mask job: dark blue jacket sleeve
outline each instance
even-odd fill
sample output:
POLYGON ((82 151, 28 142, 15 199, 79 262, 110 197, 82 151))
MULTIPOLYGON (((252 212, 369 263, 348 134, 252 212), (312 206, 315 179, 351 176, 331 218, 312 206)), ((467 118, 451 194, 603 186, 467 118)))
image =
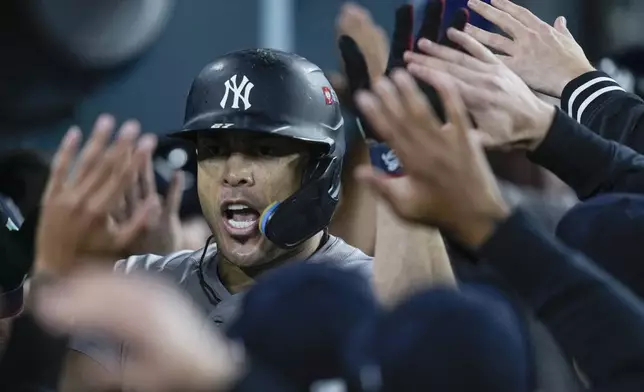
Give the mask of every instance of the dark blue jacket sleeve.
POLYGON ((607 139, 616 141, 640 153, 644 153, 644 102, 639 96, 627 92, 614 80, 606 73, 599 71, 593 71, 580 76, 569 83, 564 89, 561 99, 561 107, 568 115, 594 132, 607 139))
POLYGON ((597 267, 584 256, 569 249, 539 227, 522 210, 518 210, 499 226, 491 238, 479 250, 482 257, 512 284, 519 294, 536 313, 538 317, 548 328, 566 354, 575 359, 580 369, 590 380, 594 391, 631 392, 644 391, 644 306, 628 289, 597 267))
POLYGON ((607 192, 644 193, 644 157, 633 150, 613 141, 609 141, 594 133, 558 109, 552 124, 544 140, 536 150, 528 155, 531 160, 549 170, 574 189, 580 199, 584 199, 607 192))
POLYGON ((67 338, 54 336, 43 329, 30 313, 24 313, 13 321, 12 331, 5 351, 0 360, 0 391, 29 391, 56 390, 67 350, 67 338))

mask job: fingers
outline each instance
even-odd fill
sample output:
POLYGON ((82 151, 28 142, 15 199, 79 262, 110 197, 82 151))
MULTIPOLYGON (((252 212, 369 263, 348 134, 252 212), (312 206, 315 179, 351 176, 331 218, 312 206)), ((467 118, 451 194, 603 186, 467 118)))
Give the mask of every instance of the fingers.
MULTIPOLYGON (((540 25, 545 23, 527 9, 516 4, 511 1, 507 0, 491 0, 491 4, 498 9, 506 13, 511 17, 515 19, 524 25, 529 28, 536 28, 540 25)), ((487 3, 486 6, 491 8, 487 3)))
POLYGON ((368 66, 364 55, 355 41, 351 36, 344 35, 339 38, 338 43, 343 61, 344 61, 349 90, 352 93, 360 89, 370 89, 370 84, 368 66))
POLYGON ((391 140, 394 132, 395 132, 395 124, 385 115, 380 103, 374 94, 365 90, 361 90, 356 95, 355 100, 358 108, 364 118, 368 121, 371 126, 373 131, 383 140, 391 140))
POLYGON ((464 30, 465 26, 468 24, 470 15, 469 16, 469 12, 467 8, 460 8, 456 13, 449 27, 456 29, 460 31, 464 30))
POLYGON ((402 104, 406 110, 404 122, 415 125, 421 125, 433 130, 438 130, 443 126, 426 98, 419 88, 416 82, 409 73, 402 70, 397 70, 392 73, 391 77, 399 91, 402 104))
POLYGON ((350 2, 343 5, 336 21, 336 32, 338 36, 346 35, 357 27, 366 23, 372 23, 372 17, 367 9, 357 4, 350 2))
POLYGON ((461 46, 465 51, 475 58, 484 63, 493 64, 498 64, 498 60, 493 52, 492 52, 482 44, 466 33, 450 28, 447 33, 450 40, 461 46))
POLYGON ((475 145, 479 145, 485 149, 490 149, 496 147, 498 144, 492 136, 486 133, 476 130, 471 129, 468 133, 469 140, 475 145))
POLYGON ((125 192, 124 199, 124 211, 123 209, 124 217, 119 221, 123 221, 131 216, 138 206, 143 198, 142 195, 141 182, 143 181, 141 177, 142 177, 141 169, 134 174, 133 179, 130 184, 127 188, 125 192))
POLYGON ((85 200, 89 210, 97 213, 110 212, 114 209, 109 206, 117 203, 124 194, 126 187, 132 183, 138 168, 132 167, 131 162, 135 142, 139 134, 138 127, 122 127, 115 143, 96 159, 99 166, 88 174, 77 190, 79 200, 85 200))
POLYGON ((67 181, 72 164, 76 156, 82 137, 81 130, 77 127, 71 127, 68 131, 63 139, 57 152, 53 160, 50 170, 50 174, 45 192, 44 191, 43 199, 48 199, 51 195, 56 194, 63 188, 67 181))
POLYGON ((412 61, 407 67, 410 73, 421 80, 427 83, 427 73, 430 73, 434 71, 438 71, 447 73, 467 83, 475 85, 480 83, 481 73, 479 72, 472 71, 458 65, 450 65, 450 64, 438 59, 429 59, 420 64, 412 61))
POLYGON ((442 74, 437 72, 433 76, 433 82, 432 84, 437 91, 443 103, 448 121, 450 123, 456 128, 459 134, 463 139, 467 138, 468 132, 472 129, 472 125, 470 121, 466 107, 455 85, 450 82, 448 75, 442 74))
MULTIPOLYGON (((497 26, 502 30, 514 38, 520 36, 525 30, 525 26, 520 22, 506 12, 503 11, 480 0, 471 0, 467 2, 469 8, 497 26)), ((492 3, 496 6, 495 2, 492 3)))
POLYGON ((370 166, 364 165, 357 168, 355 172, 355 178, 364 184, 374 193, 390 205, 394 209, 397 214, 404 216, 400 208, 402 198, 399 189, 389 176, 384 173, 378 171, 370 166))
MULTIPOLYGON (((454 17, 449 27, 456 29, 460 31, 463 31, 469 20, 469 11, 465 8, 459 8, 456 12, 454 17)), ((454 49, 461 50, 458 44, 453 42, 445 35, 439 43, 454 49)))
POLYGON ((389 78, 383 78, 375 83, 372 88, 373 92, 378 96, 382 108, 386 117, 391 119, 394 124, 398 125, 405 122, 406 118, 406 113, 397 90, 389 78))
MULTIPOLYGON (((486 70, 485 62, 467 53, 434 43, 424 39, 419 40, 419 49, 424 53, 428 55, 448 62, 452 64, 457 64, 472 70, 482 71, 486 70)), ((462 46, 459 40, 463 41, 460 36, 455 36, 458 40, 453 40, 454 35, 450 35, 452 29, 448 29, 448 37, 454 42, 462 46)))
MULTIPOLYGON (((121 223, 115 241, 119 247, 126 247, 144 231, 146 230, 150 221, 150 217, 160 213, 161 208, 159 198, 155 193, 152 197, 145 198, 143 203, 139 203, 136 209, 132 212, 127 221, 121 223)), ((145 135, 140 139, 137 150, 134 154, 132 166, 136 169, 142 168, 146 159, 150 152, 156 148, 156 138, 152 135, 145 135)))
POLYGON ((564 16, 560 16, 555 20, 554 27, 559 33, 563 34, 569 38, 574 39, 572 33, 568 30, 567 25, 567 21, 565 17, 564 16))
POLYGON ((165 213, 170 215, 179 214, 184 188, 185 178, 184 172, 178 169, 173 175, 167 194, 165 202, 165 213))
POLYGON ((499 34, 492 33, 470 24, 466 24, 464 31, 469 35, 482 44, 499 52, 507 54, 513 54, 513 41, 499 34))
POLYGON ((410 124, 409 121, 407 108, 402 106, 402 101, 397 88, 388 78, 383 78, 374 84, 373 89, 373 93, 366 93, 369 99, 358 102, 358 105, 365 117, 376 130, 376 131, 389 146, 393 151, 403 150, 407 151, 413 148, 413 136, 410 132, 410 128, 416 124, 410 124))
POLYGON ((84 181, 87 175, 93 171, 99 158, 102 154, 112 134, 115 124, 114 116, 105 114, 100 116, 95 123, 91 136, 83 149, 76 165, 76 172, 74 176, 76 184, 84 181))
POLYGON ((413 48, 413 38, 414 34, 413 27, 413 21, 414 17, 413 12, 413 6, 406 4, 401 6, 396 10, 395 23, 390 52, 390 64, 398 64, 402 62, 404 52, 413 48))
POLYGON ((140 185, 141 185, 141 198, 145 199, 153 195, 157 195, 157 191, 153 160, 152 156, 154 151, 149 151, 145 157, 142 169, 142 173, 140 185))
MULTIPOLYGON (((418 34, 418 38, 425 38, 435 42, 438 41, 442 23, 444 6, 444 2, 442 1, 428 1, 425 7, 423 20, 418 34)), ((418 50, 417 44, 418 40, 415 40, 414 51, 417 52, 418 50)))

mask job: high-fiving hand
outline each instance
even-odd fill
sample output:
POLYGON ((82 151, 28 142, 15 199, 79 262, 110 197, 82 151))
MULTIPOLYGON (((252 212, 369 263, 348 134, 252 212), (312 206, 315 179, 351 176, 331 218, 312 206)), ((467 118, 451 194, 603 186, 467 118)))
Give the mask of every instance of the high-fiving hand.
POLYGON ((178 170, 174 173, 165 198, 160 196, 157 190, 151 153, 146 155, 144 163, 138 171, 134 183, 127 188, 124 197, 124 202, 112 216, 117 223, 122 223, 132 218, 144 205, 149 204, 155 206, 150 214, 145 227, 135 240, 131 242, 127 249, 129 254, 152 254, 165 255, 182 249, 183 243, 183 236, 179 213, 183 192, 184 173, 178 170))
POLYGON ((66 135, 52 164, 50 176, 42 201, 36 237, 36 271, 45 271, 55 274, 65 274, 75 267, 79 258, 92 255, 112 257, 112 261, 124 256, 127 248, 145 228, 149 213, 154 206, 150 203, 144 204, 125 221, 117 222, 110 218, 127 188, 133 184, 137 172, 144 164, 146 156, 155 148, 156 138, 152 135, 146 135, 140 138, 138 125, 127 121, 121 128, 115 142, 109 143, 115 123, 113 117, 104 114, 97 120, 92 135, 83 149, 75 165, 75 173, 70 174, 81 140, 80 129, 73 127, 66 135))
POLYGON ((585 73, 594 70, 583 50, 569 31, 564 17, 557 18, 553 27, 541 20, 527 9, 517 5, 509 0, 491 0, 491 5, 479 0, 469 0, 468 6, 483 17, 497 26, 512 38, 509 38, 468 25, 465 30, 469 34, 483 44, 501 53, 499 57, 506 65, 520 76, 532 89, 554 97, 560 97, 566 84, 585 73))
POLYGON ((433 71, 438 70, 449 74, 455 78, 455 86, 464 100, 467 108, 474 118, 480 131, 487 135, 484 139, 486 147, 535 149, 541 142, 547 133, 554 117, 555 107, 544 102, 536 96, 522 80, 488 49, 469 35, 451 28, 448 33, 451 39, 463 47, 466 53, 422 39, 418 46, 425 54, 407 52, 404 57, 409 64, 408 68, 411 73, 422 80, 428 80, 433 71))
POLYGON ((446 74, 435 72, 426 75, 426 80, 434 86, 443 100, 448 121, 445 125, 437 117, 426 98, 410 75, 401 69, 391 73, 391 79, 385 78, 374 84, 372 91, 361 91, 356 98, 359 107, 376 132, 394 149, 405 166, 406 176, 393 180, 369 167, 360 167, 357 176, 389 203, 397 214, 408 221, 435 226, 451 234, 458 240, 471 247, 478 247, 493 230, 496 220, 504 218, 508 212, 480 145, 470 137, 472 127, 465 107, 452 79, 446 74))

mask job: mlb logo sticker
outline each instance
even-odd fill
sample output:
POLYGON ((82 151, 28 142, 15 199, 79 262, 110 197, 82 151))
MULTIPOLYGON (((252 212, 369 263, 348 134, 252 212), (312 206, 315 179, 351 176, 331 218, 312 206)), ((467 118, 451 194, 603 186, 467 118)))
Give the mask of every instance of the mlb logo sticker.
POLYGON ((327 105, 331 105, 335 103, 336 103, 336 98, 335 100, 334 94, 329 87, 322 87, 322 89, 324 96, 325 102, 327 105))

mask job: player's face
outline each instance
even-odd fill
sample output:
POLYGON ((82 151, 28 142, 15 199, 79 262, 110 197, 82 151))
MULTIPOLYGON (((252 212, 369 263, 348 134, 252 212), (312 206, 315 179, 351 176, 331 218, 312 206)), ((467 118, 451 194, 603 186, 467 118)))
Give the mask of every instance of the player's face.
POLYGON ((198 189, 201 206, 222 256, 241 267, 245 267, 264 264, 283 257, 287 253, 272 243, 261 234, 258 223, 261 213, 274 202, 284 200, 300 188, 303 173, 308 160, 307 149, 303 143, 290 139, 274 136, 236 130, 229 132, 219 132, 215 135, 200 136, 198 140, 198 189))

